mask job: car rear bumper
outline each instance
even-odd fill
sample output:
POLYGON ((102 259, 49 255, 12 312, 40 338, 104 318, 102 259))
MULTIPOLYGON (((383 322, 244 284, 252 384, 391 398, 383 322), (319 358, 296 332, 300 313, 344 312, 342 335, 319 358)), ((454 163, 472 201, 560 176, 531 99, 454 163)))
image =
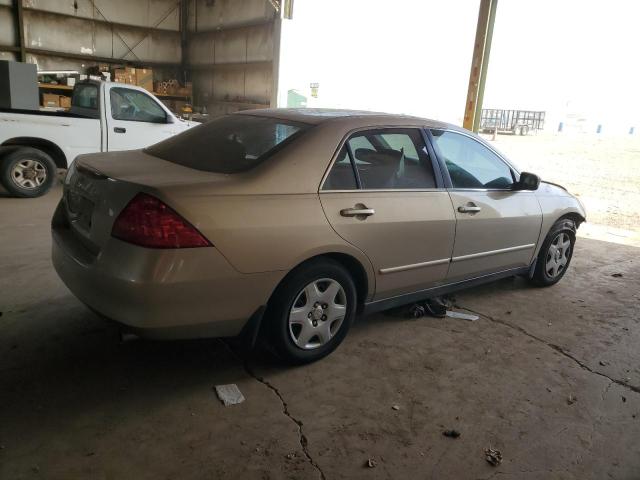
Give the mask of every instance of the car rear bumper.
POLYGON ((137 334, 154 338, 230 337, 238 335, 250 318, 266 304, 273 290, 285 272, 270 272, 251 274, 242 274, 236 271, 215 247, 176 249, 148 249, 110 238, 99 252, 91 252, 85 247, 71 227, 64 223, 64 209, 58 207, 52 225, 52 262, 59 276, 76 297, 96 312, 128 327, 137 334))

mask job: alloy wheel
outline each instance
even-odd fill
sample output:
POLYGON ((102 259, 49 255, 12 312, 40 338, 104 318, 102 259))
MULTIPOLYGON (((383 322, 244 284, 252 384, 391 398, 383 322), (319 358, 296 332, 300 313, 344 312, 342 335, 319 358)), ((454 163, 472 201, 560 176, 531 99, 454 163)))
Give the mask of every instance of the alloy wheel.
POLYGON ((546 273, 551 279, 558 277, 565 269, 570 259, 571 247, 571 241, 569 235, 564 232, 560 232, 553 240, 549 246, 546 259, 545 268, 546 273))
POLYGON ((336 334, 342 325, 347 311, 347 298, 343 287, 335 280, 328 278, 323 278, 311 282, 300 291, 294 301, 289 314, 289 332, 292 340, 298 347, 307 350, 315 349, 327 344, 336 334))

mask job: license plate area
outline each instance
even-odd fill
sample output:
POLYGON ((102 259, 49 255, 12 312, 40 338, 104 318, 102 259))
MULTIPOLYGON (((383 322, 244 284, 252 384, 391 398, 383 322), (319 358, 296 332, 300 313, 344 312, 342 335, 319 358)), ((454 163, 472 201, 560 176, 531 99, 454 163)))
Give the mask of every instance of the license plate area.
POLYGON ((71 191, 66 192, 66 200, 70 223, 88 233, 91 231, 93 210, 95 205, 90 199, 77 192, 71 191))

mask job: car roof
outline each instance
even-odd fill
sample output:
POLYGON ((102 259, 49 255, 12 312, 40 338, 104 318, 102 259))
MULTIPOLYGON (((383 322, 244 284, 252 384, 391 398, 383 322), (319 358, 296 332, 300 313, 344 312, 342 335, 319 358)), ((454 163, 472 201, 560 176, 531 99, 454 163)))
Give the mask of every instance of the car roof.
POLYGON ((238 114, 269 117, 289 121, 317 125, 330 122, 346 123, 353 127, 383 125, 390 123, 421 126, 433 128, 461 129, 458 127, 447 123, 429 119, 407 115, 357 110, 341 109, 307 108, 271 108, 267 109, 259 109, 236 112, 238 114))

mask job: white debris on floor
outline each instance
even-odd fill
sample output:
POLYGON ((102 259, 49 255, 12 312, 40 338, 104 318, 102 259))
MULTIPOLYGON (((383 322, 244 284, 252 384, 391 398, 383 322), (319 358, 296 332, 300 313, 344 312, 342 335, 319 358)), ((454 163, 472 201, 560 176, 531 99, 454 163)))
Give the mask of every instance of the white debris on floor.
POLYGON ((239 389, 236 384, 228 384, 224 385, 216 385, 215 390, 218 397, 226 407, 232 405, 239 404, 245 401, 245 398, 242 393, 239 389))
POLYGON ((461 319, 471 321, 475 321, 479 319, 479 315, 468 314, 447 310, 445 315, 451 318, 461 319))

